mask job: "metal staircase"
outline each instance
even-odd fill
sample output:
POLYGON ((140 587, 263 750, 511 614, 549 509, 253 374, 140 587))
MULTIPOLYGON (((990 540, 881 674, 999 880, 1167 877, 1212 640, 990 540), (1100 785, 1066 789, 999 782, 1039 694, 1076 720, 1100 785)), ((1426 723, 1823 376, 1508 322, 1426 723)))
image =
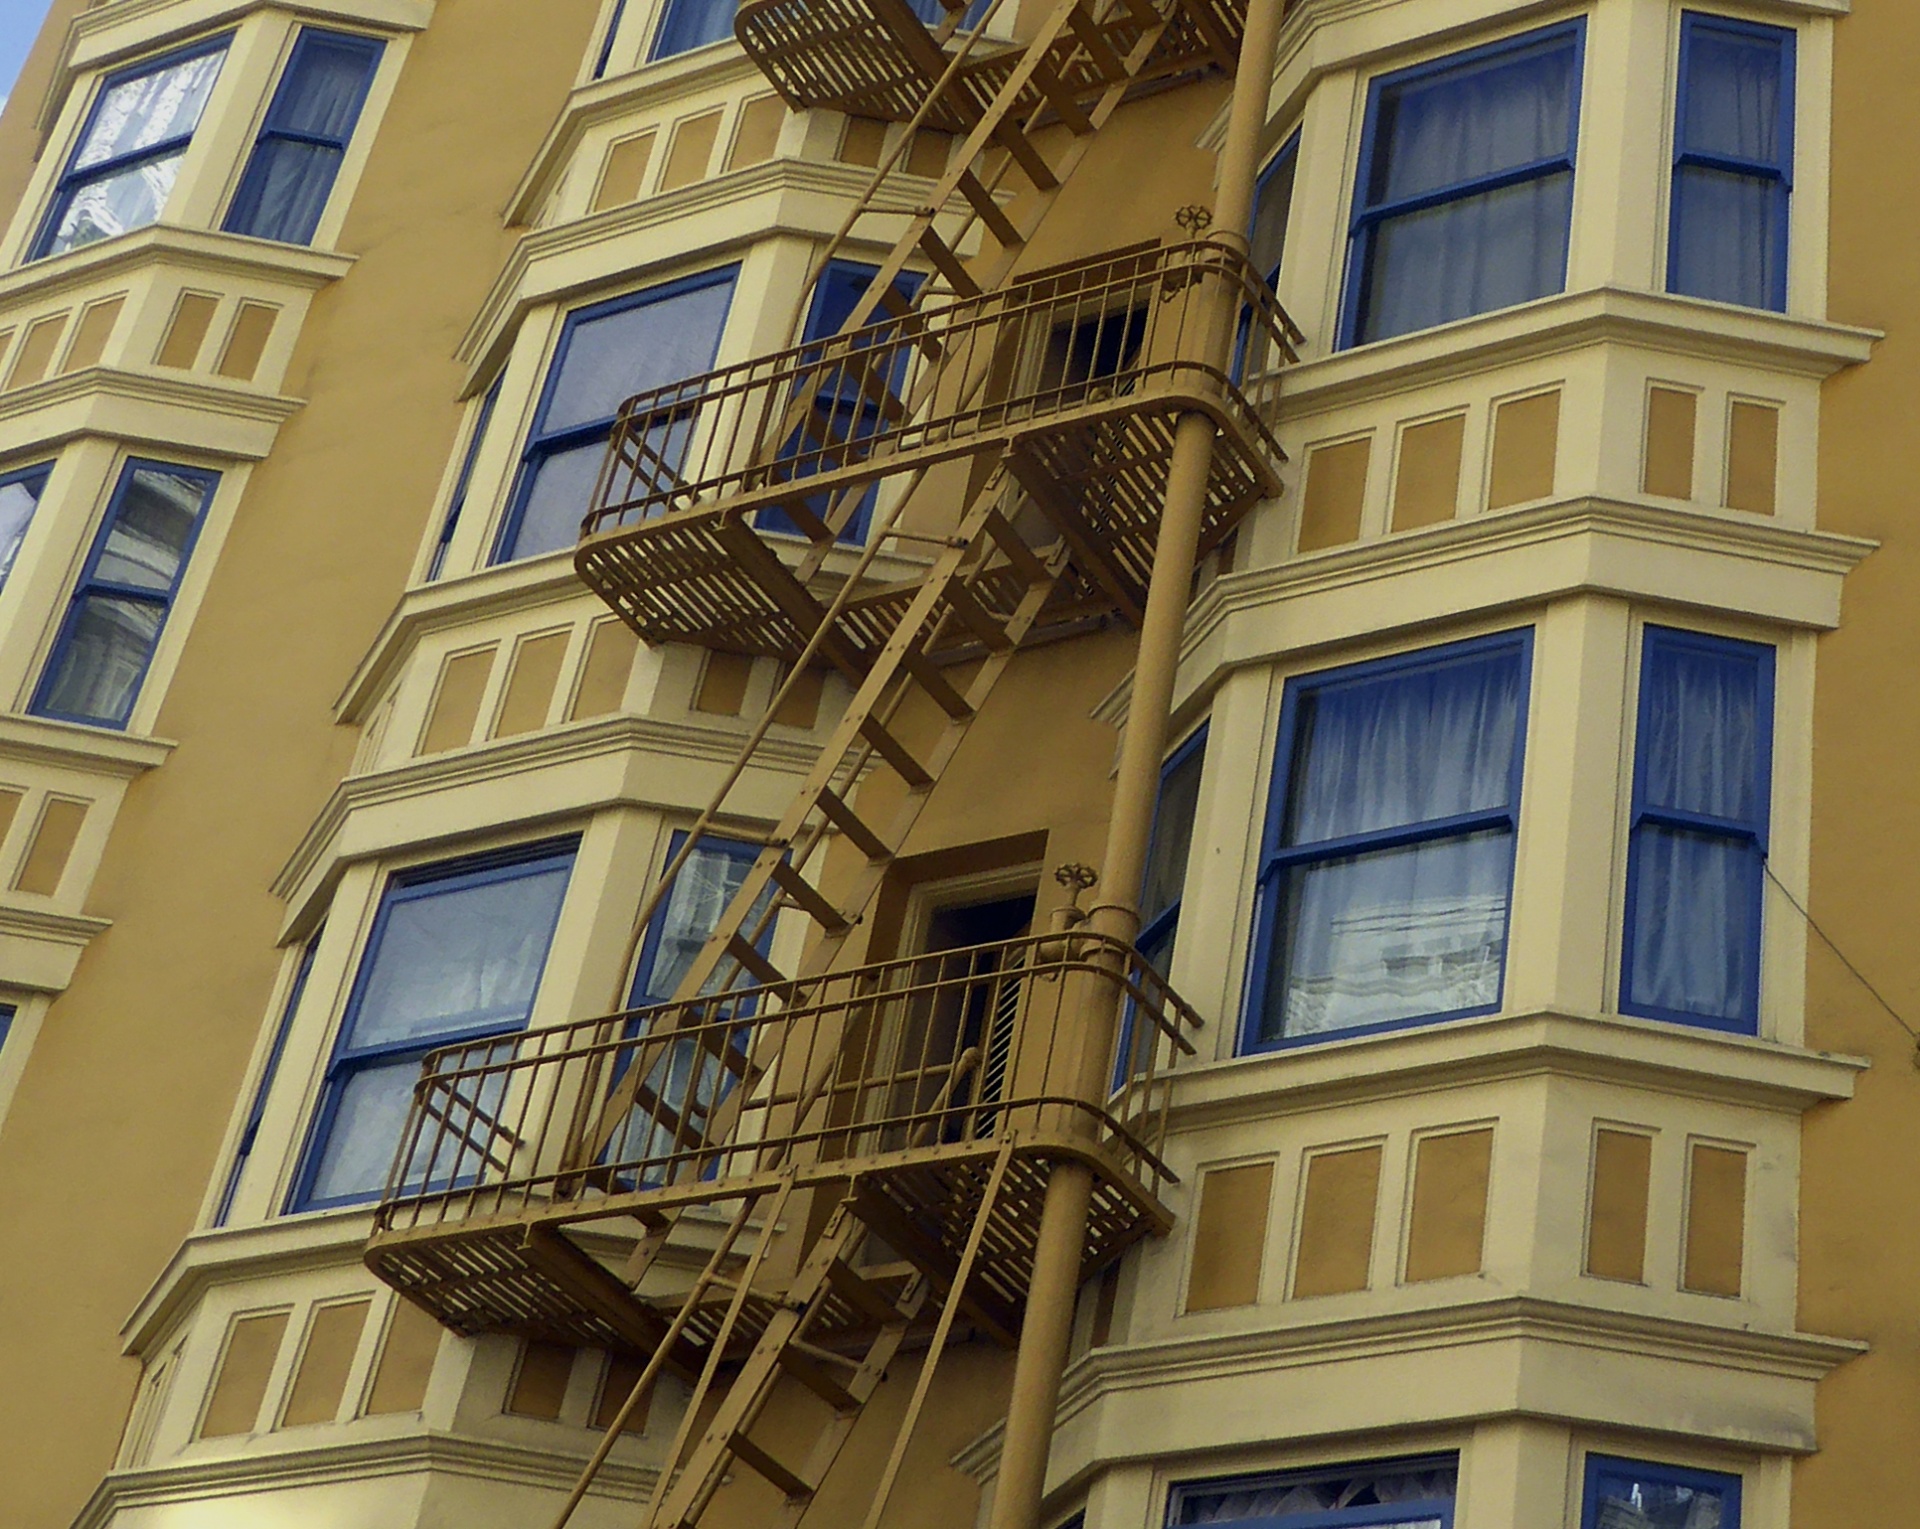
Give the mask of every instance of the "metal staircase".
MULTIPOLYGON (((891 1360, 908 1343, 927 1352, 865 1522, 877 1525, 937 1362, 957 1327, 1010 1347, 1018 1340, 1050 1172, 1079 1163, 1095 1185, 1081 1271, 1090 1276, 1172 1221, 1160 1198, 1166 1081, 1199 1021, 1128 943, 1084 929, 845 969, 841 960, 939 781, 1016 654, 1040 632, 1142 618, 1180 422, 1204 414, 1217 433, 1202 491, 1201 548, 1220 543, 1254 503, 1279 493, 1275 377, 1298 335, 1233 242, 1190 237, 1015 276, 1034 231, 1102 124, 1136 85, 1234 61, 1241 8, 1224 0, 1058 0, 1023 46, 958 36, 960 5, 930 32, 901 0, 748 0, 738 35, 787 99, 965 137, 925 206, 915 210, 840 332, 640 395, 623 406, 575 561, 582 576, 644 639, 780 659, 789 675, 640 915, 642 931, 755 758, 781 700, 809 667, 837 673, 852 694, 805 780, 669 1003, 430 1055, 366 1255, 374 1271, 452 1328, 622 1350, 647 1362, 627 1409, 664 1373, 694 1393, 644 1520, 649 1529, 693 1526, 735 1465, 772 1484, 780 1523, 799 1524, 891 1360), (693 1287, 677 1290, 661 1258, 695 1213, 732 1215, 693 1287), (759 1426, 778 1391, 812 1392, 819 1426, 808 1449, 778 1452, 759 1426), (1088 1055, 1087 1004, 1126 1016, 1121 1058, 1088 1055), (784 917, 798 965, 776 965, 768 937, 784 917), (1120 1080, 1105 1104, 1087 1098, 1089 1075, 1120 1080), (875 571, 903 561, 915 575, 889 583, 875 571)), ((841 232, 882 211, 891 158, 841 232)), ((579 1502, 621 1430, 622 1414, 561 1519, 579 1502)))

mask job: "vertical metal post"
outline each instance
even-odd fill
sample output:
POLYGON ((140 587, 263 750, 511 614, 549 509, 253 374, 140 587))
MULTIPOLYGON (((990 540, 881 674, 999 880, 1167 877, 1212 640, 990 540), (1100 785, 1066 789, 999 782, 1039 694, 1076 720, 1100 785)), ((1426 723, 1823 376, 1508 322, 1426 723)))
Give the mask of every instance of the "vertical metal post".
MULTIPOLYGON (((1179 420, 1139 645, 1098 896, 1087 927, 1131 944, 1139 929, 1138 905, 1169 724, 1169 716, 1206 497, 1216 427, 1209 416, 1195 412, 1179 420)), ((1051 1172, 1018 1354, 989 1529, 1038 1529, 1046 1467, 1080 1275, 1093 1179, 1087 1167, 1061 1162, 1051 1172)), ((1212 236, 1245 250, 1280 32, 1288 0, 1250 0, 1216 195, 1212 236)), ((1118 1009, 1111 984, 1086 983, 1078 1096, 1095 1102, 1104 1099, 1118 1009)), ((1225 372, 1230 356, 1236 318, 1231 287, 1213 282, 1215 315, 1200 327, 1211 353, 1204 359, 1225 372)))

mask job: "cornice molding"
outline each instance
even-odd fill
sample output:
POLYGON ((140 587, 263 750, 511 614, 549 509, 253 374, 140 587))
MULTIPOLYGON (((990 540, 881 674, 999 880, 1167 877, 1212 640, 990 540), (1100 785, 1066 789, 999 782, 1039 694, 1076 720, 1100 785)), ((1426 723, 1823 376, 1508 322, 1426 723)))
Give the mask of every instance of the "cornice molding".
POLYGON ((54 446, 79 437, 97 435, 177 451, 185 449, 235 460, 261 461, 269 452, 279 427, 306 405, 304 400, 186 374, 177 376, 96 366, 59 375, 0 396, 0 440, 8 452, 54 446), (161 430, 139 428, 100 418, 100 404, 167 409, 241 427, 241 432, 211 439, 182 425, 161 430), (35 416, 45 416, 35 428, 35 416))
MULTIPOLYGON (((1070 1367, 1061 1394, 1055 1429, 1105 1400, 1128 1391, 1246 1376, 1284 1376, 1288 1371, 1332 1362, 1384 1358, 1417 1351, 1493 1343, 1539 1343, 1629 1353, 1658 1362, 1704 1365, 1799 1382, 1814 1382, 1868 1349, 1862 1342, 1794 1332, 1772 1333, 1621 1312, 1528 1296, 1509 1296, 1419 1310, 1096 1349, 1070 1367)), ((1004 1423, 997 1423, 951 1458, 956 1467, 983 1484, 996 1475, 1004 1423)), ((1400 1418, 1397 1409, 1383 1406, 1383 1417, 1400 1418)))
POLYGON ((164 763, 178 745, 170 740, 96 728, 14 713, 0 713, 0 757, 85 771, 129 780, 164 763))
POLYGON ((1819 1104, 1848 1099, 1870 1060, 1616 1015, 1543 1012, 1473 1019, 1199 1064, 1173 1073, 1167 1124, 1177 1132, 1325 1108, 1340 1103, 1430 1094, 1436 1089, 1517 1078, 1556 1076, 1636 1087, 1701 1100, 1799 1114, 1819 1104))
POLYGON ((56 297, 70 289, 93 286, 119 275, 131 276, 147 266, 171 265, 199 272, 269 278, 314 292, 349 273, 359 257, 226 233, 157 222, 149 227, 24 265, 0 276, 0 310, 27 299, 56 297))

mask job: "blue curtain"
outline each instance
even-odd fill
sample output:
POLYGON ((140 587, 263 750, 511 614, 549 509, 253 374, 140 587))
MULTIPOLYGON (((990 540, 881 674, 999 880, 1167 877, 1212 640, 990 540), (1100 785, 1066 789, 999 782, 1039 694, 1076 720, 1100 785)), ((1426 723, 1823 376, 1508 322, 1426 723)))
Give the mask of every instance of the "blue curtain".
POLYGON ((738 0, 670 0, 655 41, 652 57, 657 60, 670 57, 731 38, 738 0))
POLYGON ((1569 38, 1547 46, 1386 87, 1379 97, 1371 162, 1366 171, 1365 208, 1383 210, 1368 226, 1357 340, 1375 340, 1541 297, 1564 286, 1573 179, 1571 156, 1577 51, 1569 38), (1488 180, 1535 166, 1539 173, 1508 185, 1486 185, 1488 180))
POLYGON ((1747 306, 1779 309, 1784 306, 1790 97, 1788 82, 1791 35, 1776 29, 1726 29, 1689 17, 1674 181, 1669 286, 1674 292, 1747 306))
POLYGON ((1757 1019, 1758 970, 1769 720, 1765 715, 1765 650, 1742 644, 1675 640, 1650 631, 1643 667, 1636 820, 1630 850, 1631 915, 1624 994, 1626 1008, 1749 1026, 1757 1019))
POLYGON ((1273 932, 1262 1024, 1263 1040, 1347 1030, 1497 1006, 1503 974, 1512 864, 1512 822, 1479 818, 1512 810, 1524 667, 1518 649, 1506 649, 1310 690, 1300 703, 1281 865, 1267 898, 1281 920, 1273 932), (1342 845, 1357 839, 1349 853, 1299 854, 1317 844, 1342 845), (1467 819, 1458 829, 1418 829, 1467 819))
POLYGON ((227 222, 229 231, 295 244, 309 243, 319 224, 383 49, 365 38, 310 32, 304 34, 270 111, 266 127, 250 161, 227 222))

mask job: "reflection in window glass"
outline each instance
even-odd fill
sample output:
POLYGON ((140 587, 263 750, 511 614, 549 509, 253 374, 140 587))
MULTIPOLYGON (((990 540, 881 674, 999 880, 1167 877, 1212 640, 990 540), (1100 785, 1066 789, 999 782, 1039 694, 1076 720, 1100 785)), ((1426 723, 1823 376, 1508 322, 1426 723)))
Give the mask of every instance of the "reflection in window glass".
POLYGON ((109 727, 124 727, 129 719, 220 476, 212 472, 134 459, 128 462, 81 577, 31 708, 33 714, 109 727))
POLYGON ((403 1131, 422 1057, 437 1046, 518 1032, 529 1022, 571 870, 575 847, 571 841, 502 857, 445 864, 394 877, 381 901, 335 1046, 293 1210, 364 1202, 380 1195, 403 1131))
POLYGON ((1741 1483, 1737 1476, 1697 1471, 1595 1455, 1588 1457, 1586 1499, 1581 1529, 1740 1529, 1741 1483))
POLYGON ((1366 1525, 1370 1529, 1451 1529, 1458 1476, 1457 1456, 1419 1458, 1175 1486, 1169 1506, 1169 1526, 1232 1524, 1248 1529, 1333 1529, 1337 1526, 1366 1525))
POLYGON ((1287 691, 1270 824, 1262 858, 1248 1047, 1497 1010, 1502 992, 1524 736, 1528 636, 1515 634, 1296 680, 1287 691))
POLYGON ((1560 292, 1566 275, 1578 117, 1581 28, 1576 23, 1380 79, 1373 85, 1353 231, 1344 342, 1362 344, 1560 292))
POLYGON ((14 566, 51 472, 49 464, 0 475, 0 587, 4 585, 14 566))
POLYGON ((153 224, 162 214, 225 57, 226 38, 121 71, 105 81, 67 169, 60 181, 34 251, 34 259, 58 254, 153 224))
MULTIPOLYGON (((710 370, 731 301, 738 267, 729 268, 576 311, 566 321, 527 442, 512 505, 495 550, 494 562, 512 561, 572 546, 587 512, 614 422, 622 403, 634 394, 710 370)), ((685 439, 652 443, 673 464, 685 447, 685 439)))

